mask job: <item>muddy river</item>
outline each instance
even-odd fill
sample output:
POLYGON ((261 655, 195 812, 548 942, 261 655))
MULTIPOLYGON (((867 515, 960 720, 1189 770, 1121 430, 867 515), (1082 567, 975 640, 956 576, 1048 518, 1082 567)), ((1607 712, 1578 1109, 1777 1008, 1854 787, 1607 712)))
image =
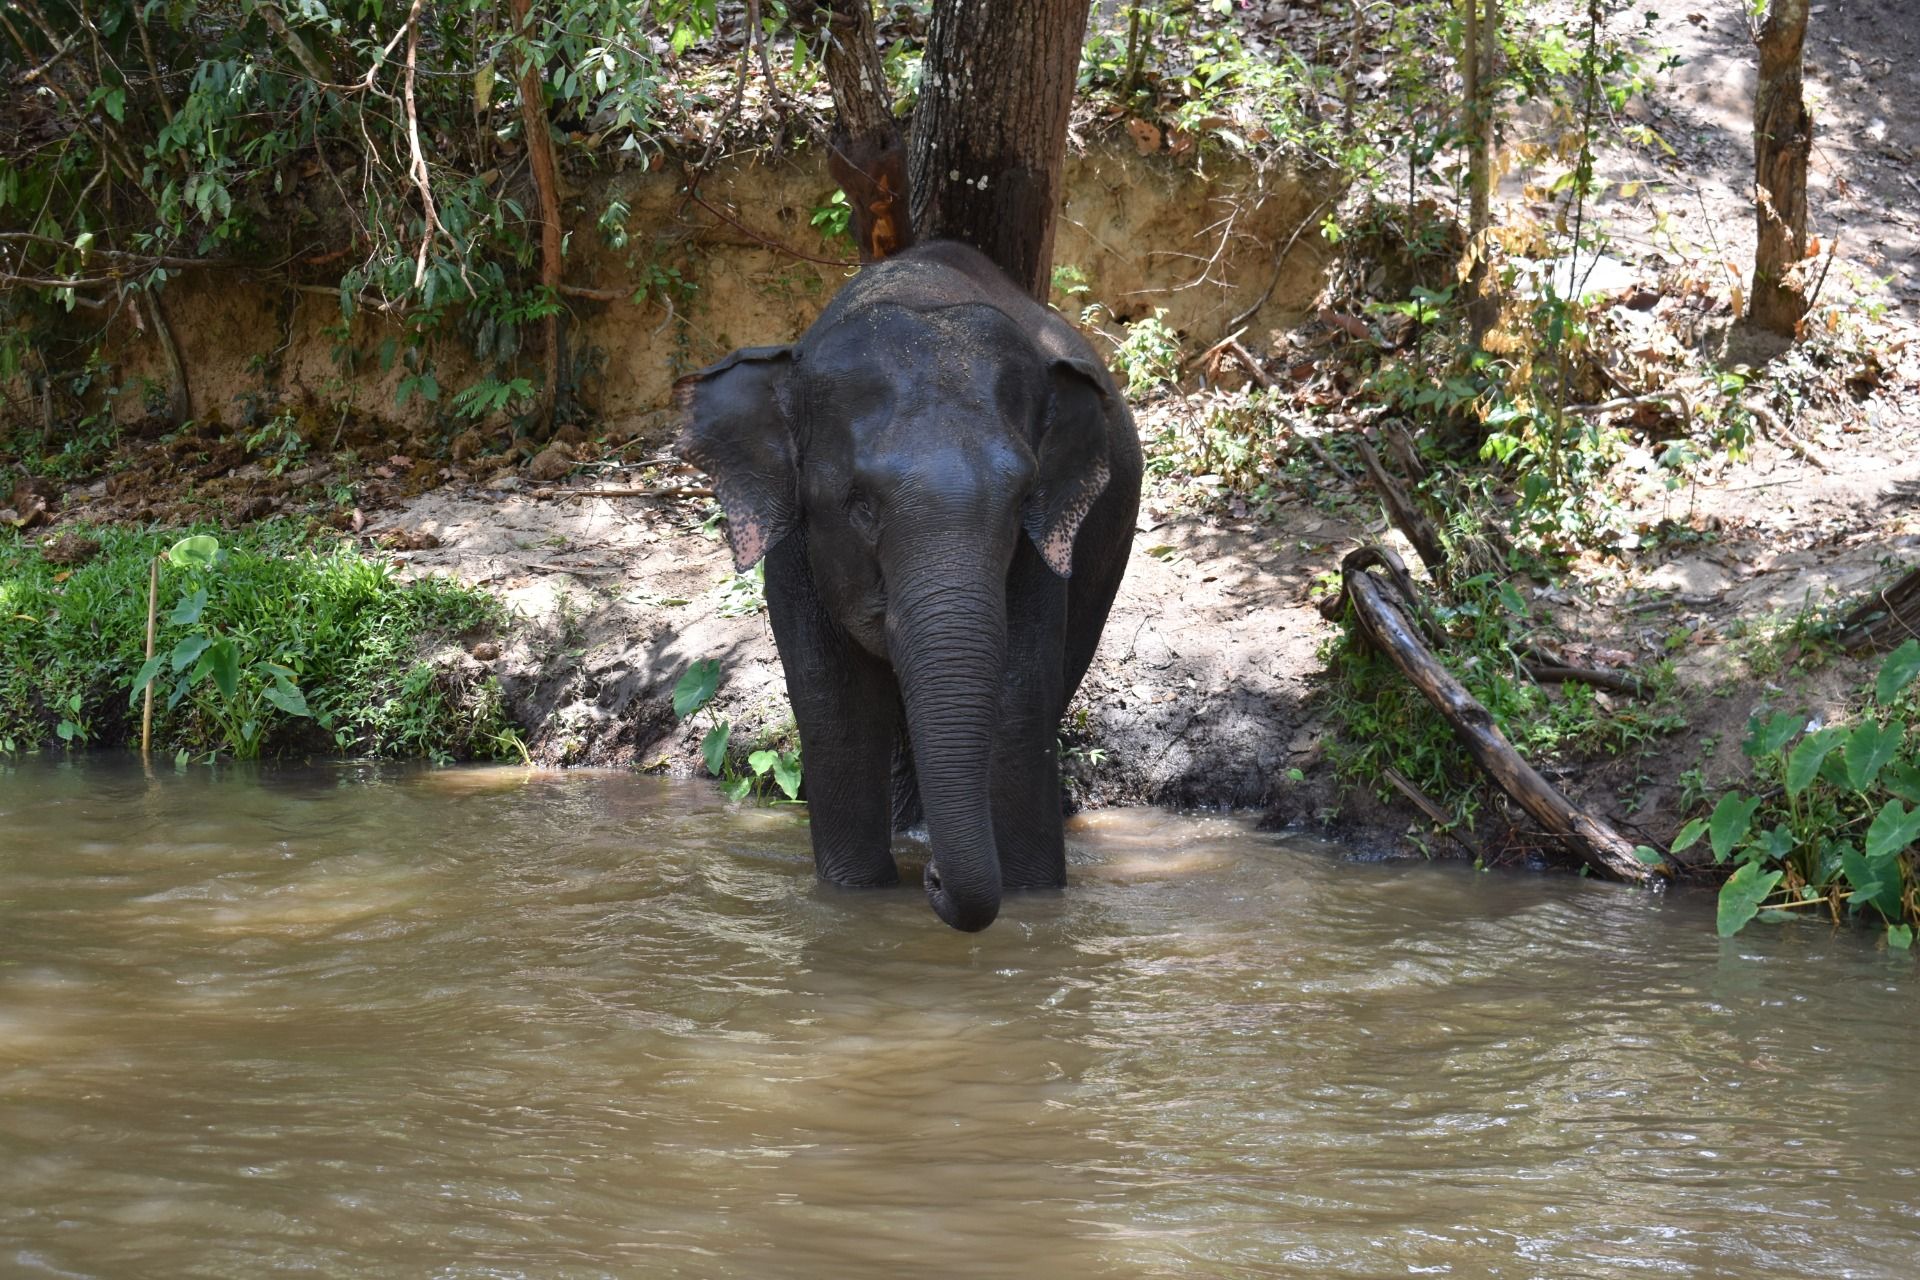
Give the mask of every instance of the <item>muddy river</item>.
POLYGON ((1568 878, 1477 874, 1458 866, 1361 864, 1227 822, 1130 810, 1076 820, 1069 891, 1013 899, 991 931, 960 936, 937 923, 916 889, 852 894, 815 887, 800 810, 730 808, 708 786, 610 774, 349 767, 245 771, 0 761, 0 1276, 698 1277, 1113 1276, 1912 1277, 1920 1231, 1920 978, 1868 936, 1799 925, 1716 940, 1706 897, 1660 898, 1568 878))

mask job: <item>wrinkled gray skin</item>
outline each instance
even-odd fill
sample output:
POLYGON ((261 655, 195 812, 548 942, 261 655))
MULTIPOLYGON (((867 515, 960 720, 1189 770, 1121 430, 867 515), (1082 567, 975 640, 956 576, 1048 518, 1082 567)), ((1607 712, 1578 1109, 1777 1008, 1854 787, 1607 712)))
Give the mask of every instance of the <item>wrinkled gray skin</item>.
POLYGON ((816 868, 826 881, 856 887, 897 882, 890 846, 895 821, 923 811, 932 849, 924 881, 933 910, 954 929, 982 930, 996 918, 1004 889, 1063 885, 1065 864, 1056 743, 1058 724, 1091 659, 1124 570, 1139 501, 1142 454, 1124 399, 1086 342, 1061 318, 1020 291, 980 253, 953 243, 930 243, 861 271, 793 347, 743 349, 682 383, 688 418, 679 451, 712 477, 741 570, 765 556, 767 601, 803 746, 816 868))

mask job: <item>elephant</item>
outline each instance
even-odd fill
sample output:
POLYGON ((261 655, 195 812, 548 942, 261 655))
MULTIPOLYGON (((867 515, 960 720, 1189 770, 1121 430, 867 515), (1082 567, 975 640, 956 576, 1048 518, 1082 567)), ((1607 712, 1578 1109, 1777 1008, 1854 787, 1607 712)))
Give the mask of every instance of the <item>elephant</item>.
POLYGON ((1059 723, 1092 658, 1128 561, 1143 475, 1139 437, 1121 392, 1084 337, 969 246, 936 240, 861 269, 793 345, 743 348, 677 384, 685 420, 677 451, 710 477, 741 572, 764 558, 766 602, 803 748, 816 874, 837 886, 880 886, 899 882, 890 847, 898 818, 917 809, 932 847, 923 880, 933 911, 955 930, 980 931, 997 917, 1004 889, 1064 886, 1065 852, 1057 743, 1059 723))

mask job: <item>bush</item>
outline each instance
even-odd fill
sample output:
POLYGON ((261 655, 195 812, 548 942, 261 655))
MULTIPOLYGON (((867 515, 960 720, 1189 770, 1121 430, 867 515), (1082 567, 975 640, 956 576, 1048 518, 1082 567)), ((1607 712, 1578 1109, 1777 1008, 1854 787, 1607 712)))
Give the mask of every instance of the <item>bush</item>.
MULTIPOLYGON (((421 659, 434 640, 493 626, 501 619, 499 605, 480 591, 430 577, 402 584, 387 567, 346 544, 290 522, 271 522, 231 536, 205 568, 162 562, 156 654, 163 655, 154 682, 154 742, 167 750, 247 756, 319 749, 387 756, 494 757, 516 753, 518 743, 492 680, 470 687, 421 659)), ((58 743, 130 745, 139 737, 138 677, 143 668, 149 564, 187 532, 103 528, 68 531, 45 545, 13 533, 0 534, 0 752, 30 750, 58 743)))

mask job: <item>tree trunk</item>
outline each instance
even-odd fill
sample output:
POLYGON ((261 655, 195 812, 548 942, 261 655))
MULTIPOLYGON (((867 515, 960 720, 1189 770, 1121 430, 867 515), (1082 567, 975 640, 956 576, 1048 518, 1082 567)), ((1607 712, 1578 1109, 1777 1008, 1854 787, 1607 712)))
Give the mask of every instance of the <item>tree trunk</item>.
POLYGON ((853 232, 862 261, 879 261, 911 245, 912 237, 908 210, 906 148, 894 116, 877 41, 870 0, 826 0, 815 33, 824 39, 823 61, 838 117, 830 139, 829 171, 849 197, 853 232))
POLYGON ((1809 12, 1808 0, 1771 0, 1755 36, 1760 60, 1753 123, 1757 240, 1750 317, 1753 326, 1790 338, 1807 309, 1807 299, 1793 271, 1806 255, 1806 183, 1811 144, 1811 119, 1803 101, 1802 51, 1809 12))
POLYGON ((1472 348, 1478 349, 1496 317, 1485 293, 1487 271, 1485 237, 1490 225, 1490 200, 1493 177, 1493 101, 1499 14, 1497 0, 1466 0, 1462 66, 1465 82, 1465 130, 1469 152, 1469 271, 1464 285, 1472 348))
POLYGON ((950 238, 976 246, 1040 301, 1047 299, 1066 134, 1090 0, 948 0, 935 6, 924 54, 922 88, 912 127, 911 156, 912 226, 921 238, 950 238))
MULTIPOLYGON (((544 317, 542 354, 544 374, 535 408, 533 438, 543 440, 551 433, 562 368, 558 303, 563 276, 563 250, 557 174, 545 106, 541 65, 530 55, 518 70, 518 83, 523 131, 539 200, 541 225, 541 283, 549 292, 549 301, 555 309, 544 317)), ((525 39, 532 40, 532 0, 510 0, 517 27, 525 39)))

